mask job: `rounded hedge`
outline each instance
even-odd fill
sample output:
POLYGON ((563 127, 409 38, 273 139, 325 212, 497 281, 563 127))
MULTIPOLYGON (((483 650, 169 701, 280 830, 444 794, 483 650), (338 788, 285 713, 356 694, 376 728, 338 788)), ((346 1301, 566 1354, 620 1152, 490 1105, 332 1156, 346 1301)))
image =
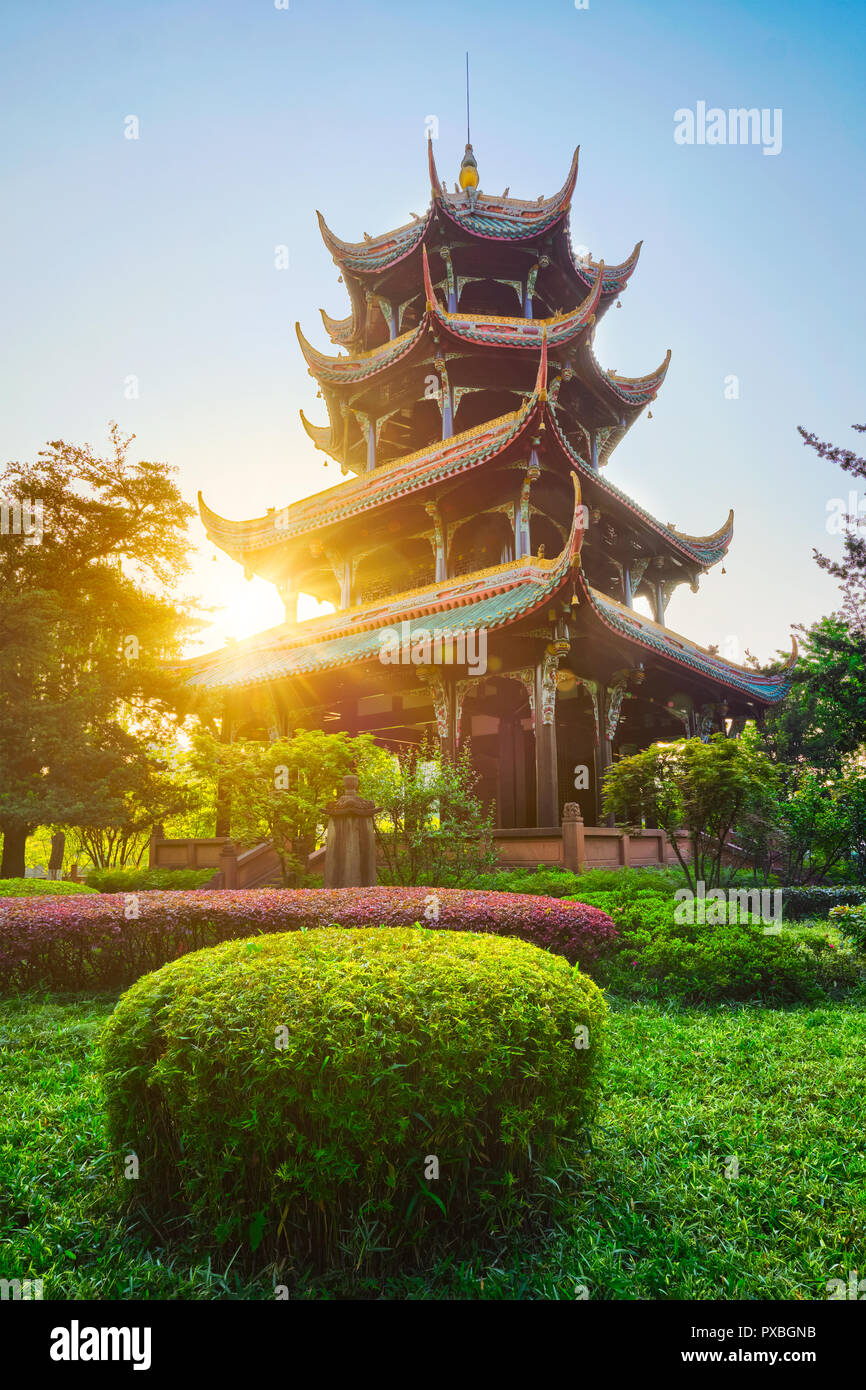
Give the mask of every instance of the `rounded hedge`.
POLYGON ((252 1248, 333 1263, 360 1221, 377 1249, 397 1250, 433 1227, 448 1234, 480 1214, 497 1225, 528 1191, 533 1160, 544 1162, 563 1141, 576 1141, 593 1114, 606 1007, 597 987, 563 959, 517 940, 416 928, 323 929, 237 941, 190 954, 139 980, 119 1001, 101 1036, 101 1049, 110 1138, 117 1156, 137 1155, 140 1179, 128 1186, 153 1209, 191 1211, 201 1233, 252 1248))

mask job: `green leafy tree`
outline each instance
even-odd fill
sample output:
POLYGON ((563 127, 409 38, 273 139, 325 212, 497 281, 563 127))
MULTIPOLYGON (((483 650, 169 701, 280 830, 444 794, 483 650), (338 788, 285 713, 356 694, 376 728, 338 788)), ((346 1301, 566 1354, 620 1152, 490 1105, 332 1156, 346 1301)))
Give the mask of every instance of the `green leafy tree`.
POLYGON ((859 877, 860 851, 866 806, 866 774, 857 760, 849 760, 843 771, 828 778, 820 777, 806 767, 797 768, 788 780, 787 794, 779 804, 780 848, 783 860, 782 879, 787 884, 803 884, 823 879, 834 869, 846 861, 853 861, 859 877))
POLYGON ((730 739, 718 733, 705 742, 698 739, 653 744, 645 750, 617 761, 606 773, 603 812, 634 829, 649 819, 668 834, 689 885, 694 889, 700 880, 711 888, 721 883, 724 857, 750 858, 752 846, 763 842, 776 816, 778 776, 770 760, 751 738, 730 739), (684 833, 691 854, 686 854, 678 838, 684 833), (750 843, 736 850, 740 835, 750 843))
POLYGON ((0 493, 9 521, 0 537, 0 828, 3 834, 2 878, 24 874, 26 837, 41 825, 104 826, 124 819, 127 773, 136 762, 147 763, 149 745, 168 743, 184 711, 178 682, 162 662, 179 654, 184 636, 197 625, 189 605, 171 596, 188 567, 186 525, 193 511, 183 500, 166 464, 128 459, 129 439, 112 426, 110 453, 100 458, 88 447, 54 441, 30 464, 9 463, 0 474, 0 493))
POLYGON ((845 758, 866 742, 866 634, 852 627, 839 615, 822 618, 808 629, 800 629, 800 657, 794 670, 792 687, 787 699, 767 712, 762 735, 763 745, 773 760, 783 768, 797 769, 805 766, 824 776, 839 771, 845 758))
POLYGON ((198 772, 226 790, 231 798, 231 835, 241 844, 248 847, 271 840, 280 860, 284 882, 288 884, 306 871, 307 859, 323 837, 327 822, 324 807, 343 792, 343 776, 356 771, 363 780, 367 769, 386 756, 369 735, 351 737, 344 733, 326 733, 315 730, 297 730, 293 736, 280 738, 268 743, 247 739, 226 743, 203 731, 194 739, 194 764, 198 772))
POLYGON ((498 858, 492 839, 493 822, 491 810, 486 811, 476 793, 479 778, 472 766, 469 745, 465 744, 454 761, 442 758, 439 750, 428 746, 413 747, 368 771, 361 790, 381 808, 376 824, 377 839, 389 879, 395 883, 430 886, 461 886, 473 882, 483 870, 496 866, 498 858))
POLYGON ((116 763, 111 769, 106 791, 106 801, 112 808, 111 818, 101 823, 86 824, 72 828, 70 837, 74 850, 96 869, 140 866, 153 827, 171 818, 188 816, 196 806, 200 791, 191 779, 185 777, 182 762, 173 750, 137 749, 135 757, 116 763))

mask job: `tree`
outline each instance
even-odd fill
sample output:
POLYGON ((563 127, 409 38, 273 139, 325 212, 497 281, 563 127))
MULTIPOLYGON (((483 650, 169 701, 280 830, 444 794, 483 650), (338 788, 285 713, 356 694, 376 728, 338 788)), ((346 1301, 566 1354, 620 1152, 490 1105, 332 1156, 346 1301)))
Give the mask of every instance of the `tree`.
POLYGON ((772 759, 783 769, 808 767, 825 776, 838 772, 845 757, 855 752, 866 740, 866 633, 851 627, 842 615, 822 618, 808 629, 800 628, 800 657, 793 673, 793 684, 786 700, 767 711, 762 734, 763 745, 772 759))
POLYGON ((784 864, 782 879, 786 884, 803 884, 823 877, 849 853, 852 831, 846 803, 838 788, 821 781, 810 768, 802 767, 796 770, 786 798, 779 803, 779 822, 782 833, 780 845, 784 864))
POLYGON ((706 742, 696 739, 651 744, 646 750, 617 761, 606 773, 603 812, 637 829, 648 818, 667 833, 690 887, 695 888, 699 881, 713 888, 721 881, 725 853, 731 854, 731 836, 740 831, 753 845, 760 842, 773 822, 779 778, 770 760, 751 737, 731 739, 716 733, 706 742), (684 831, 691 850, 690 860, 683 852, 678 836, 684 831))
POLYGON ((439 749, 424 745, 407 749, 398 756, 369 769, 361 790, 381 808, 376 824, 376 835, 388 875, 393 882, 434 887, 446 884, 457 887, 473 882, 484 869, 495 867, 499 860, 492 839, 492 812, 485 810, 476 794, 479 778, 472 766, 469 744, 463 746, 455 760, 443 759, 439 749))
POLYGON ((363 778, 368 767, 386 756, 369 735, 351 737, 344 733, 298 730, 292 735, 269 743, 245 739, 226 744, 204 730, 195 737, 193 761, 198 773, 227 790, 231 799, 231 829, 233 837, 248 847, 271 840, 279 857, 285 884, 306 871, 307 859, 321 839, 327 824, 325 805, 343 792, 342 778, 355 770, 363 778))
POLYGON ((128 459, 128 439, 112 424, 110 453, 100 458, 88 447, 52 441, 33 463, 9 463, 0 475, 4 527, 0 536, 0 829, 4 835, 0 878, 24 874, 26 837, 41 825, 105 826, 124 817, 124 769, 146 758, 149 743, 166 744, 184 709, 179 683, 162 662, 178 655, 184 636, 198 624, 188 604, 170 596, 188 567, 187 522, 194 512, 183 500, 166 464, 128 459))
POLYGON ((109 802, 113 808, 111 820, 73 827, 71 833, 72 844, 79 855, 87 858, 95 868, 114 868, 140 864, 153 827, 171 818, 187 816, 196 809, 201 799, 200 790, 186 773, 182 756, 172 749, 138 748, 134 757, 118 761, 110 772, 107 790, 109 802))
MULTIPOLYGON (((815 550, 814 555, 819 566, 840 580, 843 598, 842 615, 851 628, 862 634, 866 631, 866 538, 856 530, 864 525, 864 518, 859 515, 859 506, 856 513, 848 512, 841 503, 835 516, 828 519, 828 526, 836 524, 839 533, 844 535, 843 558, 839 561, 834 561, 815 550)), ((866 459, 847 449, 819 440, 815 434, 798 426, 799 432, 806 446, 812 448, 820 457, 838 465, 854 479, 866 479, 866 459)), ((851 427, 859 433, 866 432, 866 424, 858 424, 851 427)))

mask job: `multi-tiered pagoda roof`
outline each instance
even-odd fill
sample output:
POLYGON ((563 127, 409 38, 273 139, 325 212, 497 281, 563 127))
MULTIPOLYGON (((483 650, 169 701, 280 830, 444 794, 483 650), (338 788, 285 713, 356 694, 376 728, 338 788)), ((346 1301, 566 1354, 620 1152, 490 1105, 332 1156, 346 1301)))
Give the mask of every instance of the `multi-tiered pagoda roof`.
MULTIPOLYGON (((405 675, 403 694, 382 695, 381 635, 401 623, 486 630, 497 645, 496 679, 520 679, 536 667, 545 690, 582 688, 592 693, 596 742, 600 734, 599 691, 618 691, 604 731, 613 744, 625 695, 646 705, 644 727, 656 737, 689 711, 691 733, 753 715, 786 693, 790 670, 768 677, 730 662, 669 630, 664 614, 671 595, 682 582, 696 589, 701 575, 724 558, 733 536, 733 512, 707 535, 693 536, 651 516, 602 472, 621 439, 655 398, 669 369, 670 353, 647 375, 631 379, 604 368, 594 353, 594 336, 600 318, 624 291, 639 259, 640 242, 620 265, 574 255, 568 227, 579 155, 558 194, 532 202, 486 194, 476 186, 444 188, 429 145, 430 203, 424 215, 385 235, 350 244, 335 237, 320 216, 321 232, 349 295, 351 311, 345 319, 322 318, 337 352, 323 353, 298 332, 300 346, 325 407, 324 423, 301 422, 316 447, 341 464, 344 482, 252 520, 228 521, 199 501, 208 537, 245 568, 277 584, 288 605, 286 625, 187 665, 190 685, 225 692, 276 691, 286 719, 299 708, 349 728, 376 727, 362 716, 375 700, 400 705, 402 735, 424 726, 423 697, 414 724, 403 716, 415 670, 405 675), (335 613, 297 624, 291 610, 300 591, 334 604, 335 613), (338 672, 349 695, 342 701, 330 673, 338 672), (646 599, 653 617, 635 611, 635 599, 646 599)), ((442 736, 448 679, 437 675, 426 698, 442 736)), ((457 725, 470 680, 451 690, 451 738, 457 725)), ((488 681, 485 708, 496 722, 496 704, 488 681)), ((529 700, 533 728, 541 689, 529 700)))

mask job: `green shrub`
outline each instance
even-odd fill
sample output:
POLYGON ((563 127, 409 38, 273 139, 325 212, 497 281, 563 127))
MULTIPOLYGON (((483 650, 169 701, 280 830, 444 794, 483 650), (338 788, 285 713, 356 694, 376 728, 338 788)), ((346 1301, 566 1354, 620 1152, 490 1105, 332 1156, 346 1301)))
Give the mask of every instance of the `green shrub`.
POLYGON ((540 865, 533 869, 501 870, 481 876, 476 880, 475 886, 489 890, 536 894, 553 897, 570 897, 595 904, 595 895, 614 896, 625 899, 637 896, 670 897, 684 881, 681 871, 673 868, 649 868, 592 869, 578 875, 564 869, 540 865))
POLYGON ((783 887, 783 916, 785 920, 800 920, 805 918, 826 916, 831 908, 841 905, 866 905, 866 889, 862 886, 805 886, 805 887, 783 887))
MULTIPOLYGON (((579 899, 608 913, 620 933, 616 954, 592 965, 592 976, 617 993, 640 998, 666 999, 691 1003, 731 1000, 763 1000, 769 1002, 807 1001, 854 988, 861 979, 863 963, 858 954, 826 928, 805 933, 796 927, 771 934, 764 933, 765 924, 758 916, 720 924, 678 923, 674 916, 677 905, 673 898, 642 896, 623 899, 613 894, 585 894, 579 899)), ((857 940, 843 921, 835 924, 857 940)))
POLYGON ((829 920, 862 949, 866 951, 866 905, 842 905, 831 908, 829 915, 829 920))
POLYGON ((87 894, 93 892, 93 889, 82 884, 64 880, 55 880, 25 877, 19 878, 0 879, 0 897, 49 896, 61 896, 73 894, 87 894))
POLYGON ((593 1113, 606 1009, 598 988, 563 959, 516 940, 415 928, 325 929, 232 942, 179 959, 137 982, 120 1000, 101 1038, 110 1139, 118 1155, 134 1151, 140 1160, 140 1181, 128 1185, 154 1209, 190 1210, 201 1229, 256 1251, 334 1263, 360 1230, 381 1252, 408 1248, 433 1229, 448 1237, 479 1216, 500 1230, 525 1201, 532 1160, 550 1160, 557 1146, 577 1139, 593 1113), (439 1180, 424 1173, 432 1156, 439 1162, 439 1180), (579 1027, 588 1029, 589 1047, 576 1046, 579 1027))
POLYGON ((759 1000, 775 1003, 809 1001, 854 988, 861 980, 862 964, 855 952, 822 936, 794 937, 785 933, 767 934, 759 920, 721 925, 686 925, 669 923, 657 918, 626 931, 622 938, 622 949, 610 964, 599 963, 605 983, 615 991, 633 997, 669 999, 684 1003, 705 1003, 726 1000, 759 1000))
POLYGON ((132 892, 144 890, 167 891, 188 891, 201 888, 213 879, 216 871, 212 868, 198 869, 168 869, 137 867, 124 868, 93 869, 85 877, 86 883, 100 893, 132 892))

